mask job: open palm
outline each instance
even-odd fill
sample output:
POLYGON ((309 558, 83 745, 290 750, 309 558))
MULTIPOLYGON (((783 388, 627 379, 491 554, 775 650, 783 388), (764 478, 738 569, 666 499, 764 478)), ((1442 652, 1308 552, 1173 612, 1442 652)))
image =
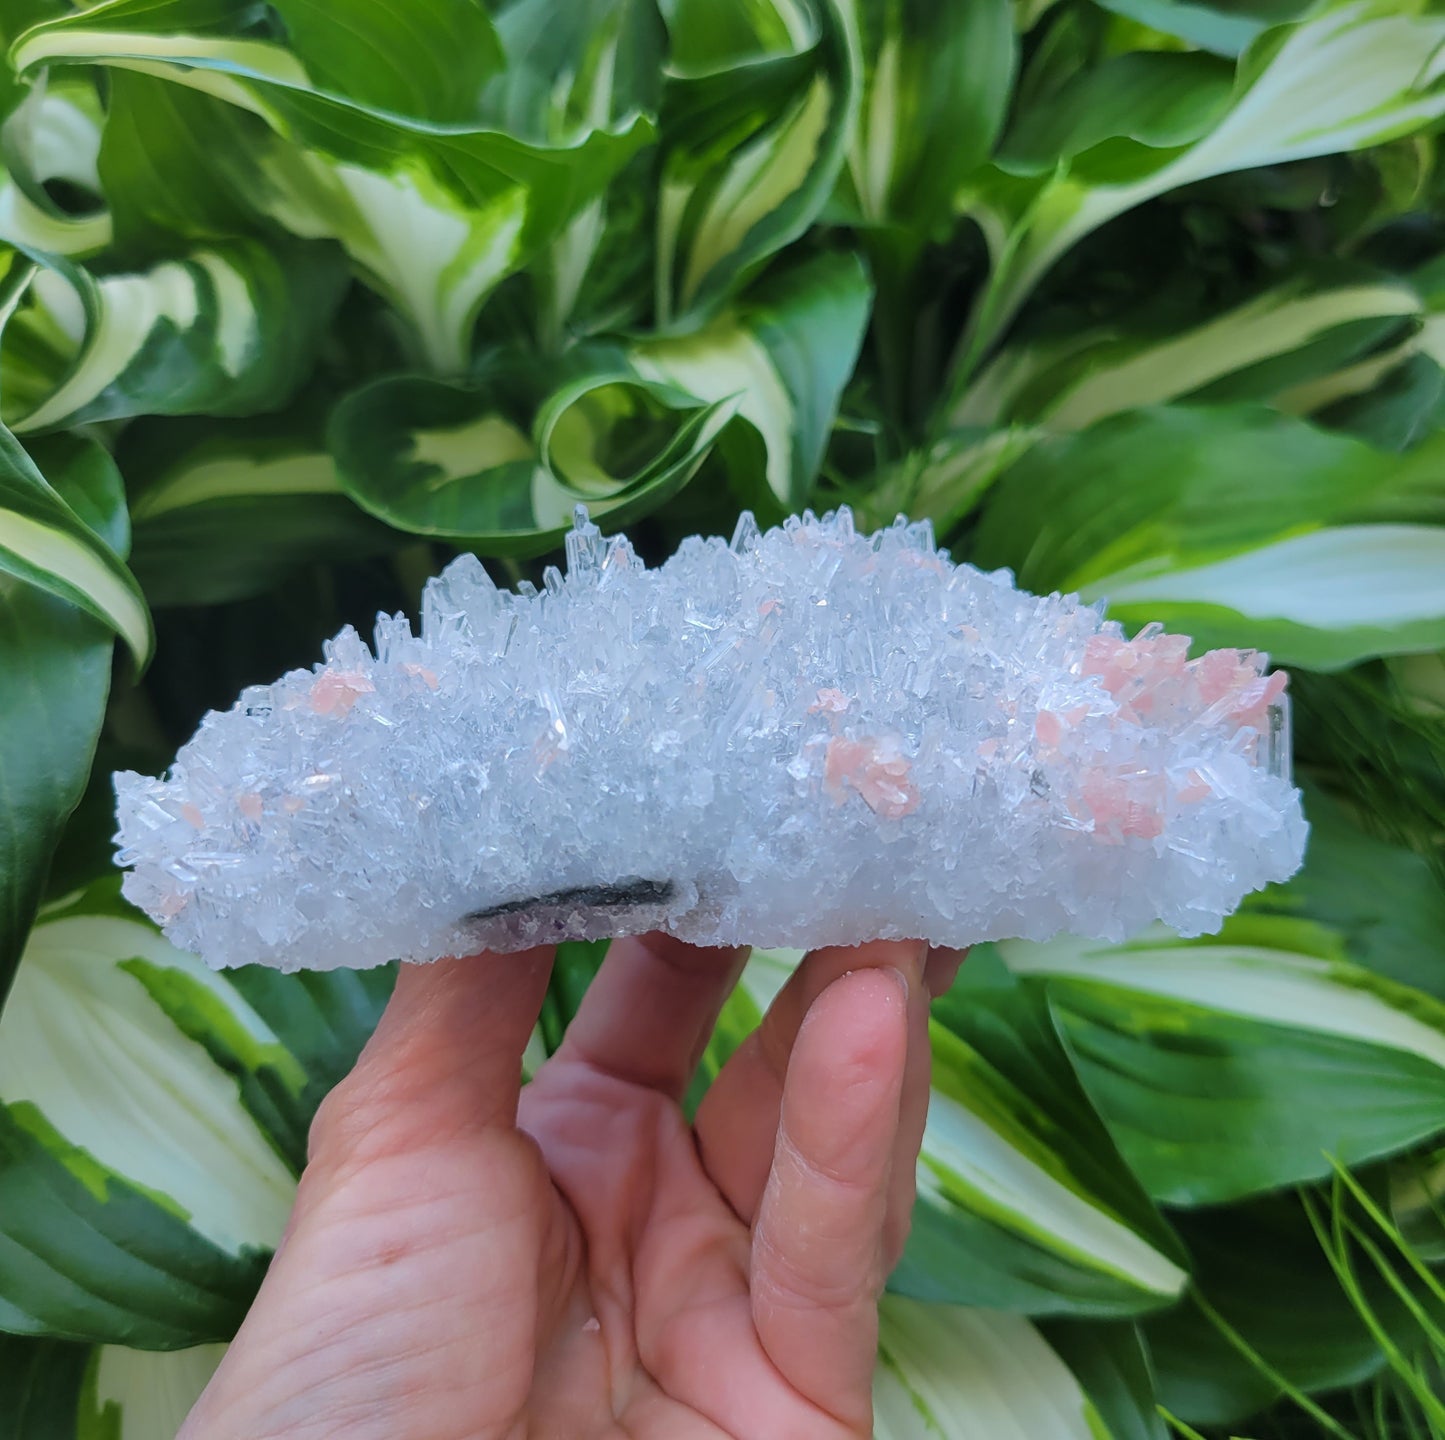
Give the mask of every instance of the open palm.
POLYGON ((897 941, 810 954, 714 1083, 691 1127, 678 1104, 746 952, 700 950, 657 936, 615 942, 560 1050, 522 1090, 519 1060, 540 1008, 553 956, 547 950, 404 967, 386 1016, 353 1073, 322 1105, 292 1220, 249 1317, 181 1436, 486 1440, 490 1437, 830 1440, 870 1435, 877 1296, 905 1238, 928 1093, 928 986, 946 983, 957 957, 926 957, 923 945, 897 941))

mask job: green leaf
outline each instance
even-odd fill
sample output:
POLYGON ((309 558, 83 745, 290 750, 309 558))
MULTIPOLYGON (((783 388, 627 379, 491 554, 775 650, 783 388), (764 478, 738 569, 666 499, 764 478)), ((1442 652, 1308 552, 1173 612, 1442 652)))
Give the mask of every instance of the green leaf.
MULTIPOLYGON (((1046 439, 1033 446, 995 488, 979 531, 975 561, 985 566, 1015 565, 1021 586, 1036 591, 1077 590, 1087 599, 1107 599, 1112 615, 1132 626, 1156 619, 1208 645, 1266 649, 1279 661, 1333 670, 1373 655, 1426 650, 1445 644, 1445 531, 1425 525, 1323 525, 1408 491, 1417 473, 1396 457, 1275 412, 1247 407, 1175 407, 1119 414, 1075 435, 1046 439)), ((1432 454, 1420 453, 1419 474, 1435 463, 1432 454)))
POLYGON ((134 539, 131 567, 152 606, 203 605, 244 599, 268 591, 300 564, 356 559, 384 552, 396 544, 396 536, 363 512, 345 495, 332 456, 326 451, 320 428, 288 416, 237 425, 213 420, 137 421, 123 436, 117 456, 131 483, 134 539))
MULTIPOLYGON (((67 581, 52 578, 43 591, 12 574, 0 573, 0 762, 0 1004, 4 998, 42 892, 50 861, 66 821, 84 792, 109 690, 113 642, 111 630, 76 605, 51 593, 67 581)), ((52 549, 67 557, 84 557, 70 567, 72 574, 87 574, 87 563, 124 568, 116 556, 127 548, 128 528, 118 474, 95 442, 63 437, 36 446, 56 484, 48 485, 8 432, 0 428, 0 462, 10 461, 0 480, 19 511, 0 510, 0 542, 15 528, 35 526, 37 514, 56 527, 52 549)), ((149 619, 141 605, 142 637, 149 641, 149 619)), ((0 547, 0 558, 14 553, 0 547)))
POLYGON ((8 348, 17 329, 24 344, 39 330, 58 328, 72 347, 47 380, 43 395, 7 412, 17 433, 145 413, 245 415, 277 407, 309 376, 322 333, 332 318, 345 280, 335 253, 322 246, 270 246, 240 241, 193 252, 184 260, 167 261, 146 272, 97 277, 60 257, 35 257, 44 262, 31 281, 33 303, 13 313, 0 340, 8 348))
POLYGON ((1154 1198, 1181 1204, 1211 1204, 1328 1174, 1331 1155, 1350 1165, 1403 1149, 1445 1127, 1445 1005, 1342 960, 1335 937, 1299 922, 1245 915, 1211 940, 1110 947, 1070 938, 1037 945, 1011 941, 998 947, 1015 972, 1044 977, 1085 1086, 1132 1169, 1154 1198))
MULTIPOLYGON (((274 1124, 280 1100, 293 1104, 305 1077, 266 1025, 229 984, 163 941, 151 926, 125 912, 104 890, 91 905, 70 905, 43 917, 33 930, 0 1024, 0 1133, 6 1153, 0 1180, 10 1193, 0 1206, 0 1325, 15 1330, 164 1348, 229 1336, 244 1310, 289 1213, 295 1179, 246 1106, 274 1124)), ((280 1123, 282 1145, 297 1136, 280 1123)))
POLYGON ((265 1254, 252 1250, 236 1257, 205 1240, 171 1209, 69 1146, 31 1106, 3 1105, 0 1110, 0 1325, 9 1331, 168 1349, 228 1337, 236 1330, 265 1272, 265 1254))
POLYGON ((1094 0, 1102 7, 1165 34, 1220 55, 1236 56, 1272 25, 1297 19, 1301 13, 1310 8, 1311 0, 1218 0, 1211 4, 1198 3, 1194 0, 1094 0))
POLYGON ((574 127, 535 142, 486 125, 482 78, 501 58, 497 37, 482 7, 460 0, 426 0, 402 21, 387 0, 366 0, 350 7, 342 30, 302 0, 284 0, 273 7, 285 26, 287 44, 243 30, 240 12, 211 0, 110 0, 86 12, 30 30, 15 46, 12 60, 21 71, 43 63, 95 63, 159 75, 259 115, 277 138, 225 162, 246 177, 247 201, 299 236, 338 240, 366 281, 387 297, 406 321, 417 357, 442 374, 464 370, 477 313, 495 285, 555 238, 651 135, 650 124, 635 113, 601 127, 574 127))
MULTIPOLYGON (((0 425, 0 571, 66 600, 111 629, 127 643, 138 664, 143 665, 150 656, 153 638, 149 613, 137 584, 114 547, 101 537, 44 477, 12 435, 0 425)), ((72 490, 83 492, 92 509, 124 516, 120 477, 108 455, 94 442, 70 438, 50 448, 58 474, 63 469, 72 490)))
POLYGON ((0 240, 54 254, 85 255, 106 248, 112 237, 111 218, 99 196, 101 186, 97 168, 102 119, 94 85, 86 76, 68 76, 35 85, 0 127, 0 240), (93 202, 78 214, 58 205, 46 187, 58 182, 72 195, 86 194, 93 202))
MULTIPOLYGON (((1196 395, 1207 401, 1272 400, 1292 386, 1299 396, 1303 382, 1354 361, 1395 338, 1423 313, 1421 298, 1412 285, 1390 277, 1357 274, 1349 278, 1300 277, 1185 329, 1153 299, 1150 315, 1101 331, 1085 331, 1005 348, 970 388, 952 418, 962 424, 1038 423, 1054 430, 1080 430, 1114 414, 1196 395)), ((1310 409, 1314 406, 1286 404, 1285 409, 1310 409)))
POLYGON ((338 405, 330 426, 330 443, 343 489, 365 510, 401 530, 461 539, 483 552, 534 554, 555 546, 570 526, 574 507, 585 502, 595 518, 619 525, 652 509, 691 480, 737 406, 730 398, 709 405, 674 388, 647 380, 617 351, 587 352, 573 351, 567 365, 576 372, 536 408, 518 367, 499 366, 479 383, 466 388, 420 377, 397 377, 366 385, 338 405))
POLYGON ((118 1345, 92 1346, 57 1340, 0 1336, 0 1373, 6 1377, 6 1387, 0 1393, 0 1432, 10 1440, 168 1440, 175 1436, 224 1355, 227 1346, 218 1343, 165 1352, 140 1350, 118 1345))
MULTIPOLYGON (((508 132, 539 138, 578 127, 614 125, 633 113, 656 114, 660 103, 667 32, 652 0, 598 0, 584 7, 559 7, 550 0, 515 0, 495 18, 507 65, 490 81, 485 100, 487 110, 508 132)), ((560 350, 565 332, 590 333, 639 321, 651 303, 653 200, 657 182, 652 151, 635 155, 622 175, 575 214, 530 266, 543 313, 542 332, 546 345, 560 350)))
MULTIPOLYGON (((1177 1218, 1180 1231, 1196 1262, 1196 1284, 1211 1308, 1274 1370, 1299 1388, 1313 1393, 1357 1384, 1379 1371, 1385 1356, 1341 1287, 1295 1195, 1287 1194, 1177 1218)), ((1155 1366, 1162 1402, 1171 1412, 1197 1425, 1235 1423, 1278 1398, 1279 1387, 1237 1350, 1198 1306, 1187 1300, 1175 1310, 1149 1318, 1142 1326, 1155 1366)), ((1370 1299, 1397 1325, 1409 1316, 1378 1275, 1366 1282, 1370 1299)))
POLYGON ((713 404, 735 399, 739 417, 752 426, 762 444, 761 470, 767 485, 752 485, 742 492, 771 513, 797 511, 809 497, 837 412, 840 398, 857 362, 873 294, 858 258, 849 254, 824 255, 774 271, 736 306, 693 333, 644 340, 631 347, 630 360, 642 375, 713 404))
POLYGON ((862 103, 842 179, 845 202, 866 224, 903 226, 922 237, 952 216, 956 195, 965 177, 988 158, 1001 127, 1012 87, 1016 44, 1008 0, 951 5, 921 0, 848 0, 859 35, 864 71, 862 103))
POLYGON ((293 1062, 300 1067, 303 1083, 295 1103, 296 1131, 303 1142, 292 1163, 305 1161, 304 1137, 317 1108, 331 1088, 349 1073, 382 1014, 395 982, 395 964, 362 971, 300 972, 290 975, 254 965, 226 972, 229 984, 285 1047, 293 1062))
POLYGON ((226 1344, 198 1345, 165 1354, 112 1345, 98 1346, 91 1358, 77 1412, 75 1440, 165 1440, 175 1436, 226 1352, 226 1344))
POLYGON ((1338 933, 1351 959, 1394 982, 1414 987, 1445 1002, 1445 965, 1442 961, 1440 937, 1445 934, 1445 893, 1427 859, 1403 846, 1367 834, 1342 803, 1306 783, 1305 806, 1311 829, 1304 868, 1288 884, 1273 886, 1245 903, 1251 910, 1308 918, 1338 933))
POLYGON ((1015 117, 999 150, 998 165, 1009 175, 1044 175, 1083 156, 1082 165, 1090 174, 1125 155, 1145 169, 1157 168, 1171 153, 1198 140, 1212 128, 1230 107, 1233 68, 1206 54, 1132 51, 1106 59, 1096 68, 1079 72, 1044 101, 1039 95, 1015 117), (1099 149, 1114 141, 1112 151, 1099 149))
POLYGON ((1168 1433, 1156 1406, 1154 1373, 1136 1324, 1121 1322, 1113 1323, 1057 1318, 1040 1324, 1040 1333, 1071 1370, 1097 1408, 1113 1440, 1167 1440, 1168 1433))
POLYGON ((980 950, 951 995, 939 1003, 932 1031, 933 1087, 918 1176, 918 1196, 908 1248, 889 1286, 918 1298, 1038 1313, 1129 1314, 1169 1303, 1184 1286, 1183 1254, 1125 1166, 1073 1072, 1042 996, 1013 984, 981 985, 991 961, 980 950))
POLYGON ((1033 446, 996 486, 983 516, 974 559, 984 567, 1011 566, 1023 587, 1040 592, 1083 588, 1110 577, 1150 568, 1164 571, 1235 554, 1344 515, 1393 481, 1399 462, 1347 437, 1327 434, 1302 421, 1261 408, 1170 407, 1120 414, 1079 433, 1048 438, 1033 446))
POLYGON ((950 433, 928 448, 912 452, 848 498, 862 527, 884 527, 899 514, 930 521, 940 539, 946 539, 978 508, 993 485, 1043 434, 1042 430, 1021 426, 992 430, 971 426, 950 433))
MULTIPOLYGON (((1445 18, 1430 12, 1422 0, 1340 0, 1320 6, 1299 23, 1266 30, 1240 59, 1229 105, 1200 130, 1218 96, 1206 56, 1121 57, 1078 83, 1083 99, 1063 149, 1063 162, 1043 182, 1022 186, 999 177, 981 182, 970 205, 989 235, 994 268, 961 345, 955 368, 954 393, 958 393, 1037 284, 1067 250, 1107 221, 1165 193, 1214 176, 1363 148, 1426 129, 1445 111, 1445 79, 1429 61, 1445 40, 1445 18), (1148 71, 1167 117, 1183 111, 1181 124, 1161 126, 1154 108, 1145 108, 1146 126, 1140 129, 1131 106, 1121 106, 1118 72, 1124 65, 1148 71), (1082 139, 1090 145, 1068 155, 1082 139)), ((1034 140, 1013 167, 1043 170, 1050 146, 1034 140)), ((1057 99, 1051 95, 1038 121, 1048 131, 1057 99)))
POLYGON ((0 1373, 6 1380, 0 1391, 0 1433, 12 1440, 75 1440, 80 1395, 92 1353, 89 1347, 64 1341, 37 1339, 0 1334, 0 1373))
POLYGON ((1075 1376, 1034 1326, 1022 1317, 955 1306, 932 1305, 888 1295, 880 1305, 879 1361, 874 1383, 874 1440, 1000 1440, 1011 1435, 1036 1440, 1125 1440, 1109 1428, 1075 1376))
POLYGON ((844 162, 858 112, 861 69, 851 11, 844 0, 712 0, 705 5, 693 1, 663 6, 674 54, 662 111, 663 160, 658 207, 657 310, 660 321, 711 310, 775 253, 801 236, 820 214, 844 162))
POLYGON ((1103 579, 1081 589, 1084 599, 1108 598, 1110 615, 1132 626, 1156 619, 1172 630, 1190 633, 1201 646, 1235 645, 1266 650, 1278 661, 1324 670, 1340 669, 1372 656, 1433 650, 1445 644, 1445 530, 1437 526, 1382 525, 1339 526, 1285 539, 1228 559, 1138 579, 1103 579))

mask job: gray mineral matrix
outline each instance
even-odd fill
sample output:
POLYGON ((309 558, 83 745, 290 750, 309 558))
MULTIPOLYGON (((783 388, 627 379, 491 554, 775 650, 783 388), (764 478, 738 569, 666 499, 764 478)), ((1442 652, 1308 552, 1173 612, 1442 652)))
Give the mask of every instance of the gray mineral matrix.
POLYGON ((1009 575, 953 565, 922 523, 859 535, 847 510, 763 532, 745 515, 731 543, 692 537, 660 568, 646 569, 623 536, 604 538, 582 511, 566 543, 568 574, 548 569, 543 590, 499 591, 474 557, 462 556, 426 588, 420 637, 402 616, 379 618, 373 651, 349 628, 328 644, 322 665, 246 691, 230 711, 209 713, 164 780, 128 773, 116 776, 125 895, 211 964, 327 969, 663 929, 694 943, 809 947, 906 936, 954 946, 1000 937, 1044 938, 1062 930, 1118 941, 1161 920, 1189 935, 1211 931, 1248 891, 1291 876, 1301 861, 1306 828, 1288 772, 1284 679, 1253 652, 1218 651, 1188 661, 1188 640, 1151 627, 1132 639, 1076 598, 1020 593, 1009 575))

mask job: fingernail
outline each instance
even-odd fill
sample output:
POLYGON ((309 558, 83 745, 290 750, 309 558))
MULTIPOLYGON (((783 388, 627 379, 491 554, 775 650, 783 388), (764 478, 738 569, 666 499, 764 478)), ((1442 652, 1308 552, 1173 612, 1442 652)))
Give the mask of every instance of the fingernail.
POLYGON ((892 976, 900 988, 905 1005, 910 997, 910 982, 907 974, 900 967, 886 966, 883 972, 892 976))

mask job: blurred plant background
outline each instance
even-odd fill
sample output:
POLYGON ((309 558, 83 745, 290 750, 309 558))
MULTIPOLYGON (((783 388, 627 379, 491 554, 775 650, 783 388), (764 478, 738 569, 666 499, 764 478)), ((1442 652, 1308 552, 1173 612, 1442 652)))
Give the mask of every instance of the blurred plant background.
MULTIPOLYGON (((539 576, 579 500, 658 560, 686 534, 848 502, 867 524, 927 516, 957 557, 1107 602, 1126 626, 1159 619, 1209 645, 1260 646, 1293 671, 1297 763, 1314 829, 1307 868, 1202 941, 981 946, 934 1015, 936 1079, 913 1239, 885 1308, 877 1436, 1002 1440, 1445 1436, 1445 167, 1445 9, 1424 0, 458 0, 2 0, 0 140, 0 996, 0 1438, 170 1436, 241 1318, 283 1225, 313 1110, 375 1024, 391 973, 213 976, 121 903, 109 857, 114 767, 161 770, 206 710, 319 655, 324 636, 403 607, 457 550, 477 551, 503 584, 539 576)), ((760 953, 727 1007, 697 1088, 748 1030, 797 957, 760 953)), ((565 946, 530 1061, 554 1047, 600 954, 565 946)))

